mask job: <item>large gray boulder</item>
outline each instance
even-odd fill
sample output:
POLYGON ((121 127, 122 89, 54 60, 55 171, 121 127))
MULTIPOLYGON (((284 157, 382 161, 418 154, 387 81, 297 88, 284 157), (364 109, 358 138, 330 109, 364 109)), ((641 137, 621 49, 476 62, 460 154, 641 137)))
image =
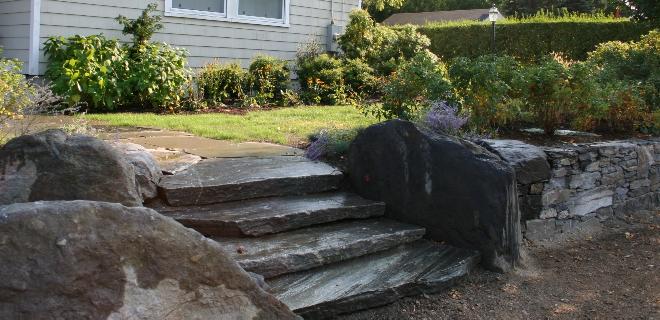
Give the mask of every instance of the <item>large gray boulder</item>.
POLYGON ((48 130, 37 134, 18 137, 10 141, 0 149, 0 204, 27 202, 43 200, 89 200, 121 203, 128 206, 142 206, 142 200, 136 188, 134 168, 109 144, 93 137, 78 135, 69 135, 60 130, 48 130))
POLYGON ((467 141, 444 135, 421 131, 408 121, 393 120, 372 126, 361 132, 351 145, 348 158, 348 168, 350 179, 357 192, 368 199, 383 201, 387 204, 386 215, 397 220, 426 227, 428 237, 435 240, 448 242, 459 247, 478 249, 482 254, 486 267, 504 271, 509 270, 520 258, 520 223, 514 170, 507 163, 485 149, 467 141))
POLYGON ((156 198, 158 195, 158 184, 163 175, 162 171, 158 163, 150 151, 140 145, 132 143, 117 142, 113 142, 110 144, 121 153, 134 168, 136 184, 138 191, 144 202, 156 198))
POLYGON ((139 207, 132 208, 112 203, 84 201, 58 201, 25 203, 0 206, 0 270, 0 319, 249 319, 295 319, 295 315, 283 304, 264 291, 213 241, 150 209, 139 207))
POLYGON ((498 155, 514 167, 518 183, 526 185, 550 179, 551 168, 545 152, 538 147, 516 140, 499 140, 485 139, 480 141, 480 144, 498 155))

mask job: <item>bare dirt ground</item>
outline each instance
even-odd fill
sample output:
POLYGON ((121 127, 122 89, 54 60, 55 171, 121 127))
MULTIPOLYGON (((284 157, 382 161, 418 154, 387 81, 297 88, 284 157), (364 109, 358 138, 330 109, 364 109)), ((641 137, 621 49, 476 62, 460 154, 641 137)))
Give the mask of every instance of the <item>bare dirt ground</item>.
POLYGON ((462 280, 452 289, 438 294, 404 299, 395 304, 346 316, 339 318, 345 320, 399 319, 616 319, 660 319, 660 235, 659 212, 654 212, 652 218, 645 221, 633 221, 619 222, 608 227, 606 232, 597 237, 565 243, 559 247, 528 246, 531 267, 516 273, 505 275, 479 270, 462 280))

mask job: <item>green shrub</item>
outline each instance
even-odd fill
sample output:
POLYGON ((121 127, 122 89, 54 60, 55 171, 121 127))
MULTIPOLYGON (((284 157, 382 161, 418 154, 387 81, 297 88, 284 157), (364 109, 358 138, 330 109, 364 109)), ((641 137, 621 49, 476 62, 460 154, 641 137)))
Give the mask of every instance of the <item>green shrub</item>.
POLYGON ((317 104, 338 104, 345 103, 347 99, 344 83, 342 61, 327 54, 322 54, 315 56, 298 57, 297 68, 297 74, 301 89, 301 94, 302 98, 306 103, 317 104))
POLYGON ((598 76, 601 82, 606 82, 614 80, 619 80, 631 83, 635 83, 643 87, 640 92, 648 104, 660 109, 660 31, 655 30, 644 36, 637 42, 626 42, 614 41, 601 44, 592 52, 589 55, 588 61, 596 66, 600 71, 598 76))
POLYGON ((470 125, 474 131, 481 132, 491 131, 498 128, 508 126, 520 119, 523 94, 521 86, 523 79, 522 65, 511 56, 496 56, 488 55, 472 59, 468 58, 456 58, 452 60, 448 69, 449 75, 457 95, 461 99, 462 113, 470 116, 470 125))
POLYGON ((128 96, 130 105, 157 111, 176 111, 181 107, 181 103, 184 98, 186 85, 192 80, 190 71, 187 67, 186 50, 172 47, 164 43, 148 43, 135 48, 137 53, 130 58, 129 74, 123 84, 129 86, 123 92, 133 92, 133 97, 128 96))
MULTIPOLYGON (((0 58, 0 138, 3 138, 3 131, 9 120, 22 114, 22 110, 28 106, 31 102, 31 96, 35 90, 21 73, 22 65, 21 61, 10 59, 0 58)), ((3 52, 0 47, 0 54, 3 52)))
POLYGON ((249 68, 250 78, 250 85, 251 95, 259 105, 266 105, 272 103, 277 103, 282 104, 283 100, 283 93, 287 90, 290 77, 290 72, 287 61, 268 56, 257 56, 251 64, 249 68))
POLYGON ((244 89, 247 83, 248 77, 247 73, 238 63, 222 64, 218 62, 213 62, 204 66, 200 71, 197 77, 197 87, 201 94, 202 100, 211 105, 223 104, 232 105, 241 102, 245 97, 245 93, 244 89))
POLYGON ((571 108, 574 104, 573 87, 574 85, 571 80, 571 70, 569 65, 564 61, 556 56, 547 56, 537 63, 529 65, 525 68, 526 100, 526 108, 531 113, 534 123, 542 127, 547 135, 551 135, 564 124, 570 120, 570 114, 573 110, 571 108))
POLYGON ((375 71, 365 62, 359 59, 345 59, 343 62, 343 74, 344 82, 348 90, 360 97, 370 97, 375 95, 380 92, 379 79, 374 75, 375 71))
MULTIPOLYGON (((511 18, 497 23, 496 46, 498 54, 509 55, 528 61, 540 59, 546 55, 555 52, 561 53, 571 60, 583 60, 599 43, 615 40, 626 41, 638 39, 642 35, 650 30, 649 25, 636 23, 623 19, 616 19, 608 17, 596 17, 573 15, 563 17, 554 18, 541 16, 524 19, 511 18)), ((446 60, 458 57, 475 57, 491 53, 491 27, 489 23, 466 21, 462 22, 429 24, 416 29, 431 39, 431 51, 446 60)))
POLYGON ((161 28, 160 17, 150 15, 157 7, 151 3, 138 19, 132 20, 122 16, 117 17, 117 21, 124 26, 123 34, 130 34, 133 38, 132 44, 120 46, 116 40, 109 40, 101 35, 64 37, 51 37, 45 44, 45 54, 49 58, 46 76, 53 84, 53 91, 67 100, 70 104, 85 103, 91 111, 111 111, 122 107, 126 108, 145 109, 161 111, 175 111, 181 108, 185 90, 191 79, 190 72, 186 65, 187 54, 185 50, 171 47, 163 43, 153 43, 149 41, 154 32, 161 28))
POLYGON ((413 26, 406 26, 396 29, 394 29, 375 23, 366 11, 360 10, 354 10, 350 15, 350 20, 343 35, 339 38, 339 44, 345 56, 349 59, 361 59, 377 71, 378 75, 389 75, 402 61, 409 60, 418 53, 428 49, 431 40, 417 32, 413 26))
POLYGON ((62 37, 52 37, 45 42, 45 53, 48 58, 48 65, 45 75, 51 82, 53 91, 64 98, 71 105, 82 103, 86 104, 89 109, 95 111, 111 111, 125 105, 133 92, 128 84, 130 83, 127 79, 130 75, 130 62, 127 58, 126 52, 116 40, 109 40, 101 35, 95 35, 84 37, 76 35, 67 39, 62 37))
POLYGON ((382 106, 373 108, 369 108, 364 111, 371 113, 378 118, 391 119, 395 118, 408 119, 413 119, 419 110, 430 101, 436 100, 453 101, 452 88, 448 79, 445 65, 433 54, 427 51, 424 51, 414 56, 410 61, 404 62, 398 68, 391 76, 384 88, 384 94, 382 100, 382 106))
POLYGON ((620 81, 612 81, 605 86, 604 91, 604 97, 606 97, 606 114, 596 114, 600 117, 594 125, 608 131, 629 133, 641 131, 646 131, 652 134, 660 128, 660 123, 656 122, 653 117, 653 113, 644 99, 644 87, 633 83, 620 81))
POLYGON ((137 48, 139 46, 148 44, 155 33, 163 28, 163 26, 160 22, 162 18, 159 14, 151 14, 157 12, 158 8, 157 3, 150 3, 137 19, 130 19, 120 14, 115 20, 123 27, 122 33, 125 35, 131 35, 133 38, 133 48, 137 48))

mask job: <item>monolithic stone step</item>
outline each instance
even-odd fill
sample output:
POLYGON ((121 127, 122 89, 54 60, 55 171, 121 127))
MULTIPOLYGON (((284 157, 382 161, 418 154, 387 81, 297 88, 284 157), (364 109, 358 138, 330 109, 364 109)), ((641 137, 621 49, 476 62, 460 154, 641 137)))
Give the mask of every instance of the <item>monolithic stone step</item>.
POLYGON ((200 206, 182 207, 156 206, 152 208, 165 215, 171 217, 188 227, 192 228, 208 236, 258 236, 286 231, 319 224, 348 219, 360 219, 384 215, 385 203, 367 200, 354 194, 341 192, 333 192, 308 195, 264 198, 200 206))
POLYGON ((161 181, 160 186, 169 205, 178 206, 208 204, 233 201, 263 197, 315 193, 337 189, 343 177, 342 173, 333 167, 323 163, 311 161, 301 157, 282 156, 265 158, 232 158, 205 160, 177 174, 170 176, 165 176, 161 181))
POLYGON ((403 297, 426 293, 434 293, 449 287, 457 279, 467 274, 478 262, 480 256, 476 252, 439 244, 425 240, 420 240, 393 249, 330 265, 278 277, 267 281, 273 294, 305 319, 320 319, 329 318, 338 314, 347 313, 391 303, 403 297))
POLYGON ((348 221, 307 228, 256 238, 215 238, 239 263, 245 270, 259 274, 267 278, 312 268, 388 249, 402 244, 420 239, 425 234, 422 228, 385 219, 371 219, 367 220, 348 221))

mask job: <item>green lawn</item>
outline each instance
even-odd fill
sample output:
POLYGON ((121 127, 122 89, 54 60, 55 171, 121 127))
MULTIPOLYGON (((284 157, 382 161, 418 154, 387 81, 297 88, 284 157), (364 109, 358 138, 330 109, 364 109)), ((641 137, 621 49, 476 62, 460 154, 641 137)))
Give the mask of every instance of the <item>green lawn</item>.
POLYGON ((248 141, 260 141, 291 145, 298 145, 307 141, 308 136, 317 132, 322 129, 351 129, 365 127, 376 122, 376 118, 363 116, 354 106, 311 106, 303 107, 282 108, 266 111, 253 111, 243 115, 234 115, 218 113, 206 114, 178 115, 159 115, 151 113, 86 114, 83 118, 102 122, 114 126, 140 126, 182 131, 205 137, 239 142, 248 141))

